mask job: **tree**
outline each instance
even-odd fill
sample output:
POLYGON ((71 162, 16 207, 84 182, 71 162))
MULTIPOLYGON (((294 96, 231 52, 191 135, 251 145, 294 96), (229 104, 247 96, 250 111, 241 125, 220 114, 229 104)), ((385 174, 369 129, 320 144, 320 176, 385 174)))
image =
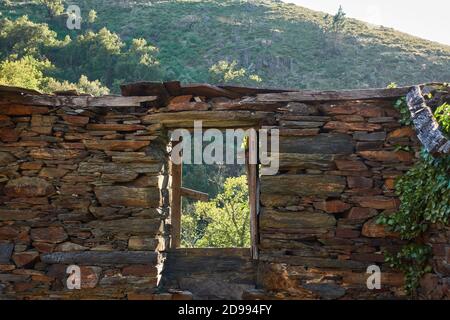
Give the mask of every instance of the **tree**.
POLYGON ((212 82, 225 84, 230 83, 244 85, 254 84, 263 81, 258 75, 254 74, 248 75, 248 71, 244 68, 237 68, 237 61, 233 61, 230 63, 224 60, 221 60, 209 68, 210 76, 212 82))
POLYGON ((159 60, 157 58, 158 48, 150 44, 143 38, 139 38, 137 39, 133 39, 128 49, 120 57, 115 67, 115 71, 116 79, 120 79, 124 82, 143 80, 149 81, 154 80, 158 80, 162 77, 159 60))
POLYGON ((18 60, 10 60, 8 59, 0 63, 0 85, 15 86, 37 90, 41 90, 43 85, 47 80, 44 75, 44 71, 51 69, 53 67, 50 61, 46 60, 40 61, 31 56, 25 56, 18 60))
POLYGON ((43 5, 47 10, 49 17, 52 18, 56 16, 61 15, 64 11, 64 0, 36 0, 36 3, 43 5))
POLYGON ((97 12, 94 10, 90 10, 88 14, 88 18, 87 20, 89 24, 93 24, 96 21, 97 17, 97 12))
POLYGON ((186 246, 205 247, 246 247, 250 246, 250 212, 248 198, 248 194, 247 177, 245 175, 238 177, 230 177, 225 182, 223 192, 210 202, 197 202, 194 206, 194 212, 190 215, 182 214, 182 225, 184 232, 182 235, 182 244, 186 246))
POLYGON ((23 56, 30 55, 37 57, 43 56, 42 52, 43 48, 59 46, 64 44, 64 41, 58 41, 56 32, 52 31, 46 23, 35 23, 29 20, 28 16, 25 15, 14 20, 10 20, 6 18, 0 20, 0 46, 2 49, 0 53, 0 58, 5 58, 13 54, 17 55, 19 58, 23 56))
POLYGON ((51 93, 51 92, 60 91, 75 90, 79 93, 84 94, 90 94, 95 96, 99 96, 109 94, 109 89, 103 86, 99 80, 91 81, 83 74, 78 81, 78 83, 71 83, 66 80, 62 82, 52 78, 49 78, 43 91, 51 93))
POLYGON ((323 29, 325 36, 330 35, 331 37, 332 49, 335 53, 338 51, 337 46, 338 48, 339 37, 344 29, 346 22, 346 15, 343 10, 342 6, 339 6, 338 12, 332 16, 326 14, 323 19, 324 21, 324 25, 323 29))

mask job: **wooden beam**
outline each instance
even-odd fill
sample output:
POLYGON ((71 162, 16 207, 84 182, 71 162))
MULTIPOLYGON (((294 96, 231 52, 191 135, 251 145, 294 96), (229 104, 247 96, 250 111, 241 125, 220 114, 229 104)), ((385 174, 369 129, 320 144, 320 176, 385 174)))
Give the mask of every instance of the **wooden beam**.
MULTIPOLYGON (((181 243, 181 218, 182 208, 181 195, 182 173, 182 164, 174 164, 171 160, 170 164, 171 172, 171 199, 170 203, 171 221, 171 243, 170 247, 173 249, 180 247, 181 243)), ((172 142, 172 147, 174 147, 178 142, 172 142)))
POLYGON ((64 107, 86 108, 95 107, 139 107, 143 103, 154 103, 158 101, 158 96, 135 96, 131 97, 113 96, 92 97, 90 96, 64 96, 42 95, 32 95, 28 94, 22 95, 18 95, 2 94, 0 97, 0 105, 16 104, 37 106, 64 107))
MULTIPOLYGON (((251 255, 253 259, 257 260, 259 256, 258 248, 259 244, 258 223, 259 200, 258 181, 258 164, 250 164, 250 153, 247 149, 246 154, 247 175, 248 181, 249 199, 250 215, 250 226, 251 248, 251 255)), ((249 139, 249 149, 257 154, 257 139, 249 139)))
POLYGON ((183 187, 181 187, 181 196, 184 197, 188 197, 188 198, 204 202, 207 202, 209 199, 209 195, 206 193, 183 187))
POLYGON ((405 96, 411 87, 400 87, 402 88, 382 89, 366 89, 350 90, 328 91, 314 91, 308 90, 293 92, 258 94, 256 96, 256 101, 265 102, 289 102, 293 101, 300 102, 323 101, 334 101, 357 100, 386 99, 392 99, 405 96))

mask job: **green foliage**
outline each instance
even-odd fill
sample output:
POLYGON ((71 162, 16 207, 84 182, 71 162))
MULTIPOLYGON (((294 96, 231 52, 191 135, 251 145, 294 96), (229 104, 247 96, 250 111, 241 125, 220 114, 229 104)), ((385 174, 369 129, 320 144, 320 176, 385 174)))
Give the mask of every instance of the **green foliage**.
POLYGON ((412 123, 411 115, 406 101, 406 97, 401 97, 395 102, 394 106, 400 113, 400 118, 399 122, 404 125, 411 125, 412 123))
POLYGON ((382 216, 378 222, 388 225, 394 231, 399 232, 403 239, 411 240, 419 236, 428 229, 429 225, 433 223, 440 223, 447 224, 450 217, 450 156, 447 155, 436 159, 425 151, 422 151, 420 160, 405 174, 396 181, 396 191, 401 202, 399 210, 395 214, 382 216))
POLYGON ((249 207, 248 194, 247 177, 244 175, 239 177, 231 177, 225 180, 223 191, 214 200, 207 202, 198 202, 194 204, 194 210, 187 214, 182 214, 182 245, 188 247, 250 247, 250 221, 249 217, 250 211, 249 207))
POLYGON ((232 83, 233 84, 248 85, 248 84, 261 82, 262 80, 258 75, 254 74, 247 75, 249 74, 245 68, 237 68, 237 61, 233 61, 230 63, 224 60, 221 60, 215 64, 209 69, 211 80, 215 83, 228 84, 232 83))
MULTIPOLYGON (((414 240, 419 237, 428 229, 431 224, 437 223, 448 224, 450 217, 450 156, 446 155, 439 158, 435 158, 424 150, 421 153, 421 159, 405 174, 396 181, 396 192, 401 202, 399 210, 395 213, 380 216, 377 222, 386 225, 392 230, 399 233, 403 239, 414 240)), ((386 259, 392 266, 405 272, 405 280, 407 292, 412 293, 418 287, 419 281, 423 274, 430 271, 427 261, 431 253, 429 247, 411 243, 395 255, 387 254, 386 259)))
POLYGON ((445 103, 438 107, 434 113, 434 115, 440 126, 446 135, 450 137, 450 104, 446 103, 445 103))
POLYGON ((97 17, 97 12, 94 10, 90 10, 88 14, 87 22, 90 24, 92 24, 96 21, 97 17))
POLYGON ((331 43, 332 48, 332 52, 337 53, 338 51, 338 45, 341 40, 340 35, 344 30, 346 22, 346 15, 343 9, 340 5, 338 11, 335 15, 331 16, 327 13, 323 18, 324 23, 323 30, 326 40, 331 43))
POLYGON ((393 255, 389 254, 386 255, 386 261, 391 267, 402 271, 405 275, 405 288, 408 294, 413 295, 419 284, 421 278, 424 274, 432 271, 432 268, 428 264, 428 260, 431 254, 431 249, 428 245, 410 244, 405 246, 397 253, 393 255))
POLYGON ((0 46, 2 49, 0 52, 0 58, 4 59, 12 55, 18 56, 19 58, 28 55, 39 56, 43 56, 44 48, 57 46, 61 42, 57 40, 57 34, 49 28, 47 24, 32 22, 27 16, 23 16, 15 20, 10 20, 6 18, 0 20, 0 46))
POLYGON ((46 9, 48 14, 51 18, 59 15, 63 13, 64 11, 64 0, 35 0, 36 3, 45 6, 46 9))
MULTIPOLYGON (((86 46, 76 51, 77 44, 68 45, 67 41, 76 43, 79 36, 88 30, 67 30, 64 19, 48 19, 47 8, 42 4, 38 5, 25 1, 15 1, 10 6, 0 3, 1 15, 13 21, 26 14, 34 24, 43 24, 57 33, 57 40, 63 42, 53 45, 23 46, 50 60, 56 68, 52 76, 62 81, 77 82, 83 73, 91 79, 98 79, 116 93, 120 82, 139 80, 171 80, 176 79, 186 82, 208 82, 211 78, 210 67, 220 61, 237 62, 236 70, 243 68, 250 74, 258 74, 253 80, 248 78, 238 84, 266 87, 325 89, 380 87, 386 85, 386 79, 391 79, 400 85, 448 80, 450 76, 450 47, 410 36, 388 28, 371 26, 356 20, 347 18, 341 13, 324 21, 323 14, 290 4, 274 1, 207 0, 203 1, 189 0, 157 1, 150 6, 142 1, 111 1, 77 0, 85 19, 89 20, 88 11, 93 10, 98 13, 97 19, 88 25, 92 32, 97 33, 104 27, 112 33, 118 35, 124 45, 118 55, 106 55, 104 61, 97 59, 103 49, 90 47, 93 51, 84 53, 86 46), (134 63, 124 74, 125 57, 133 39, 142 39, 160 50, 152 55, 160 64, 141 71, 142 65, 134 63), (339 54, 332 52, 335 35, 339 54), (96 62, 89 62, 91 54, 96 62), (340 23, 344 17, 345 24, 340 23)), ((19 37, 23 32, 18 32, 7 47, 1 42, 1 59, 7 59, 14 44, 29 43, 19 37)), ((26 55, 20 49, 14 52, 20 55, 26 55)), ((45 32, 38 32, 45 40, 45 32)))
POLYGON ((51 92, 60 91, 75 90, 79 93, 86 94, 90 94, 95 96, 99 96, 109 94, 109 88, 102 86, 101 82, 97 80, 93 81, 89 81, 89 79, 84 75, 82 75, 77 83, 71 83, 66 80, 62 82, 60 82, 52 78, 49 78, 43 91, 51 93, 51 92))
POLYGON ((31 56, 26 56, 16 60, 12 60, 8 59, 0 63, 0 84, 4 85, 22 87, 38 90, 41 90, 46 80, 46 79, 43 73, 53 67, 49 60, 38 60, 31 56))

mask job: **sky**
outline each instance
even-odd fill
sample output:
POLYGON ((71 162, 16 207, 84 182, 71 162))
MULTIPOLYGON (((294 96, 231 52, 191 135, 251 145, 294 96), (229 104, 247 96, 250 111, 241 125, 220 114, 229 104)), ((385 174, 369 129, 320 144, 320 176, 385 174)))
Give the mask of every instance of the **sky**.
POLYGON ((296 4, 307 8, 332 14, 336 13, 341 4, 348 17, 354 18, 374 24, 392 28, 426 39, 450 45, 450 25, 449 21, 450 7, 450 0, 429 0, 425 1, 409 0, 288 0, 283 2, 296 4))

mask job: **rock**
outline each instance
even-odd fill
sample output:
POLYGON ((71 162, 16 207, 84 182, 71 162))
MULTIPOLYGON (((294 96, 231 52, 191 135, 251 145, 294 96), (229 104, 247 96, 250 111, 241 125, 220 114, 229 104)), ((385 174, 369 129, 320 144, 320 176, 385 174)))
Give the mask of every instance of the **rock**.
POLYGON ((182 300, 184 301, 189 300, 193 300, 193 294, 190 292, 188 291, 174 290, 170 292, 172 295, 172 300, 182 300))
POLYGON ((127 266, 122 269, 122 275, 125 276, 139 276, 137 277, 146 276, 154 276, 156 277, 158 273, 156 266, 148 265, 130 265, 132 266, 127 266))
POLYGON ((380 196, 369 196, 365 197, 355 197, 352 199, 362 207, 378 209, 398 209, 398 207, 400 203, 398 199, 397 198, 393 198, 380 196))
POLYGON ((160 218, 153 219, 127 218, 129 219, 109 220, 110 221, 97 220, 89 222, 86 226, 92 229, 96 229, 112 233, 123 233, 135 235, 141 234, 146 235, 156 235, 156 233, 160 228, 162 222, 160 218))
POLYGON ((60 244, 56 247, 55 251, 67 252, 76 251, 84 251, 90 249, 88 248, 75 243, 69 242, 65 242, 60 244))
POLYGON ((359 115, 365 117, 381 117, 385 115, 385 113, 382 107, 366 104, 359 102, 354 102, 350 101, 345 103, 335 104, 324 104, 320 106, 320 110, 326 115, 359 115))
POLYGON ((0 227, 0 240, 16 240, 17 236, 19 235, 19 231, 15 228, 10 226, 2 226, 4 227, 0 227))
POLYGON ((335 121, 331 121, 327 123, 326 123, 324 127, 323 128, 327 130, 333 130, 337 132, 362 131, 373 131, 378 130, 382 128, 381 126, 382 125, 363 122, 345 122, 335 121))
POLYGON ((44 114, 49 112, 49 109, 46 107, 31 106, 15 104, 10 104, 6 105, 2 105, 2 108, 0 108, 0 114, 14 116, 22 116, 38 114, 44 114))
POLYGON ((39 215, 39 212, 34 210, 18 210, 0 209, 0 221, 25 221, 33 219, 39 215))
POLYGON ((414 159, 414 155, 412 153, 404 151, 361 151, 357 153, 363 157, 367 159, 372 161, 389 162, 399 162, 397 161, 406 162, 410 162, 414 159))
POLYGON ((12 128, 8 128, 6 127, 4 128, 0 128, 0 140, 3 142, 14 142, 18 141, 19 137, 19 136, 16 130, 12 128))
POLYGON ((362 141, 384 141, 386 138, 386 134, 383 130, 382 132, 375 132, 371 133, 361 132, 355 132, 353 136, 355 140, 362 141))
POLYGON ((45 116, 37 114, 34 114, 31 119, 31 130, 34 132, 44 135, 50 135, 52 131, 52 127, 56 120, 56 116, 45 116))
POLYGON ((123 186, 110 186, 106 187, 96 187, 95 192, 96 196, 100 202, 104 206, 116 206, 139 207, 158 207, 160 200, 159 189, 155 188, 131 188, 123 186))
POLYGON ((48 182, 44 179, 27 177, 22 177, 17 179, 9 181, 6 185, 4 189, 5 194, 11 197, 38 197, 47 196, 53 194, 55 191, 54 187, 48 182))
POLYGON ((314 229, 318 228, 327 229, 334 227, 336 224, 336 219, 331 215, 322 213, 302 212, 284 212, 265 208, 260 217, 260 228, 263 230, 273 229, 282 232, 300 232, 301 229, 314 229))
POLYGON ((368 169, 366 165, 361 161, 353 160, 335 160, 336 165, 339 170, 348 171, 364 171, 368 169))
POLYGON ((52 244, 43 242, 33 242, 32 244, 34 248, 38 250, 41 253, 49 253, 53 252, 56 246, 56 244, 52 244))
POLYGON ((325 211, 328 213, 338 213, 343 212, 347 210, 352 206, 349 204, 339 200, 330 200, 332 201, 327 201, 315 202, 314 205, 315 208, 320 210, 325 211))
POLYGON ((17 267, 23 267, 28 265, 34 262, 38 259, 39 255, 40 254, 36 251, 25 251, 27 252, 14 253, 12 257, 13 260, 17 267))
POLYGON ((66 240, 68 237, 63 227, 55 226, 50 226, 52 227, 44 228, 37 228, 31 229, 31 239, 34 241, 39 242, 56 243, 60 243, 66 240))
POLYGON ((368 178, 360 176, 351 176, 347 177, 347 181, 349 188, 354 189, 369 189, 373 187, 373 180, 370 178, 368 178))
POLYGON ((102 268, 95 266, 82 266, 80 267, 81 279, 81 289, 90 289, 95 288, 98 284, 99 283, 102 271, 102 268))
POLYGON ((45 167, 40 171, 39 176, 41 177, 53 179, 54 178, 60 178, 64 176, 68 171, 68 170, 60 168, 53 168, 45 167))
POLYGON ((143 250, 144 251, 148 251, 155 250, 159 243, 158 239, 152 238, 146 238, 134 236, 128 240, 128 249, 131 250, 135 251, 139 251, 143 250))
POLYGON ((90 118, 89 117, 81 116, 67 115, 63 115, 62 117, 64 121, 68 123, 69 124, 77 126, 82 126, 86 125, 89 121, 90 118))
POLYGON ((86 155, 86 152, 82 150, 72 149, 58 149, 43 148, 39 149, 35 149, 30 151, 30 155, 35 159, 50 160, 68 160, 73 159, 80 158, 86 155))
POLYGON ((323 133, 316 136, 304 137, 280 137, 279 153, 317 154, 351 154, 354 150, 354 143, 351 135, 338 133, 328 134, 323 133))
POLYGON ((346 182, 345 177, 325 175, 308 175, 304 174, 298 175, 294 175, 282 174, 284 175, 268 176, 261 176, 261 193, 288 195, 311 196, 316 196, 320 197, 325 196, 339 196, 346 186, 346 182))
POLYGON ((334 167, 334 155, 324 154, 326 155, 318 154, 308 154, 286 153, 275 154, 279 157, 279 164, 280 168, 289 168, 293 167, 295 168, 310 169, 314 169, 325 170, 330 169, 334 167))
POLYGON ((89 124, 86 126, 87 130, 98 131, 122 131, 126 132, 127 131, 131 131, 146 130, 146 127, 142 125, 136 124, 118 124, 113 123, 109 124, 89 124))
POLYGON ((0 151, 0 166, 5 166, 13 163, 17 160, 16 159, 13 155, 8 152, 4 152, 0 151))
POLYGON ((338 238, 353 239, 360 237, 360 231, 349 228, 339 228, 341 227, 337 228, 335 232, 335 236, 338 238))
POLYGON ((38 161, 35 161, 31 162, 27 162, 21 163, 20 168, 23 170, 40 170, 42 168, 43 164, 42 162, 38 161))
POLYGON ((299 115, 318 115, 319 113, 318 107, 310 104, 306 104, 297 102, 289 102, 287 106, 286 107, 289 111, 299 115))
POLYGON ((345 217, 348 219, 357 220, 361 219, 362 220, 366 220, 375 216, 378 215, 378 211, 374 209, 370 208, 353 207, 345 217))
POLYGON ((398 234, 393 232, 389 231, 386 226, 382 225, 376 223, 377 218, 373 218, 365 223, 363 226, 362 231, 362 235, 366 237, 375 238, 397 237, 398 237, 398 234))
POLYGON ((397 129, 388 134, 388 140, 391 139, 393 139, 405 137, 413 137, 415 134, 414 130, 410 127, 403 127, 398 129, 397 129))
POLYGON ((130 150, 135 151, 147 146, 150 144, 150 141, 124 140, 82 140, 87 149, 109 151, 125 151, 130 150))
POLYGON ((337 299, 342 297, 345 295, 346 291, 345 289, 338 285, 333 283, 310 283, 302 285, 304 288, 311 291, 322 299, 328 300, 337 299))
POLYGON ((10 261, 13 249, 14 249, 14 244, 10 243, 0 243, 0 264, 8 264, 10 261))

